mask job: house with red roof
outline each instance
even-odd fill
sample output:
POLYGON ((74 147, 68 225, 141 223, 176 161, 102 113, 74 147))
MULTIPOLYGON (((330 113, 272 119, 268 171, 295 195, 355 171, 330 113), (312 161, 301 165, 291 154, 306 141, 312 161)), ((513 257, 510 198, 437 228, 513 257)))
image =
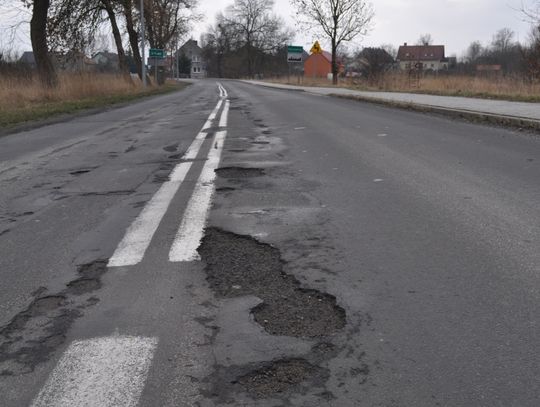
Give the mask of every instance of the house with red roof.
MULTIPOLYGON (((321 54, 312 54, 305 60, 304 65, 304 76, 307 78, 329 78, 332 73, 332 53, 323 50, 321 54)), ((343 69, 343 65, 338 58, 338 72, 342 73, 343 69)))
POLYGON ((398 55, 396 59, 401 70, 409 70, 413 69, 426 71, 430 70, 434 71, 447 70, 449 66, 449 59, 445 57, 445 49, 444 45, 415 45, 411 46, 404 43, 398 50, 398 55))

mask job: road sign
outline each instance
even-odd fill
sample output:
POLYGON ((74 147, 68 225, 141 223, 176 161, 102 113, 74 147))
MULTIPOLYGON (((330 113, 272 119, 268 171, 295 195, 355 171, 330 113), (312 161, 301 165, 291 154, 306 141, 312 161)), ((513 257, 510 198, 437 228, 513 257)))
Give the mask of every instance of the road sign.
POLYGON ((288 46, 288 53, 298 53, 302 54, 303 52, 304 51, 302 46, 288 46))
POLYGON ((164 58, 160 58, 150 57, 147 60, 147 65, 154 66, 166 66, 166 61, 164 58))
POLYGON ((287 61, 290 63, 299 63, 303 62, 303 53, 304 51, 302 46, 288 46, 288 52, 287 61))
POLYGON ((322 49, 318 41, 315 41, 315 42, 312 47, 310 51, 313 54, 322 54, 322 49))
POLYGON ((149 55, 152 58, 164 58, 165 56, 165 51, 162 49, 150 48, 149 55))

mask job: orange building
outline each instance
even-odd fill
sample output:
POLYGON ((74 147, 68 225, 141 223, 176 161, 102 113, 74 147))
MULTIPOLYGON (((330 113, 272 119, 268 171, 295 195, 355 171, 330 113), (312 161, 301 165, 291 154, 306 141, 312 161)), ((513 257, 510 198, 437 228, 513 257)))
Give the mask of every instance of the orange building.
MULTIPOLYGON (((332 72, 332 57, 331 53, 323 50, 321 54, 312 54, 305 60, 304 65, 304 76, 307 78, 314 77, 323 78, 327 78, 332 72)), ((344 68, 338 59, 338 71, 341 72, 344 68)))

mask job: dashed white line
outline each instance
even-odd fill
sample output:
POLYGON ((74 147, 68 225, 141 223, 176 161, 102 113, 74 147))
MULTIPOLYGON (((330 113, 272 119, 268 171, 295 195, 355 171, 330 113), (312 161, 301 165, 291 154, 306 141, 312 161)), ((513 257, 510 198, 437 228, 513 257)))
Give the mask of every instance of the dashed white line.
POLYGON ((138 404, 158 342, 156 338, 148 338, 124 336, 117 336, 73 342, 63 355, 42 389, 30 407, 134 407, 138 404))

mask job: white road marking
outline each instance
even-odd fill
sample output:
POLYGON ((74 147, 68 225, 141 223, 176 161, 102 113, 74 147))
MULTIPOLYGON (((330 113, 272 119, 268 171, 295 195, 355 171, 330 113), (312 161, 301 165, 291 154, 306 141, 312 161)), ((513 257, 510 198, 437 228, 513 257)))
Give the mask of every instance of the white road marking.
POLYGON ((169 261, 174 262, 196 261, 201 259, 197 251, 203 236, 212 198, 215 188, 214 182, 216 175, 215 170, 218 168, 227 131, 221 131, 216 134, 206 162, 196 185, 192 196, 185 211, 183 219, 169 253, 169 261))
MULTIPOLYGON (((179 164, 174 168, 167 181, 161 186, 127 230, 123 238, 108 262, 108 267, 118 267, 136 265, 142 260, 147 249, 157 229, 171 202, 184 180, 192 164, 192 161, 188 161, 179 164)), ((196 137, 181 159, 186 160, 192 160, 196 158, 207 134, 204 130, 211 127, 224 101, 220 100, 210 115, 202 130, 196 137)))
POLYGON ((379 182, 383 182, 385 180, 381 179, 374 179, 373 182, 377 182, 375 183, 379 182))
POLYGON ((385 137, 388 135, 383 133, 382 133, 377 135, 379 137, 385 137))
POLYGON ((122 336, 86 340, 73 342, 63 355, 41 391, 32 403, 30 407, 136 407, 139 401, 157 345, 157 338, 149 338, 122 336))
POLYGON ((225 103, 225 106, 219 122, 219 127, 223 127, 221 128, 227 127, 228 123, 228 115, 230 107, 230 102, 228 99, 225 103))
POLYGON ((220 90, 220 97, 224 98, 224 99, 228 97, 228 94, 226 90, 222 85, 222 84, 218 82, 218 86, 220 90))
POLYGON ((307 128, 305 127, 295 127, 294 129, 295 131, 304 130, 307 128))
POLYGON ((211 113, 203 127, 202 131, 206 130, 212 127, 212 124, 216 117, 218 112, 222 105, 223 101, 224 100, 220 100, 214 109, 211 113))

